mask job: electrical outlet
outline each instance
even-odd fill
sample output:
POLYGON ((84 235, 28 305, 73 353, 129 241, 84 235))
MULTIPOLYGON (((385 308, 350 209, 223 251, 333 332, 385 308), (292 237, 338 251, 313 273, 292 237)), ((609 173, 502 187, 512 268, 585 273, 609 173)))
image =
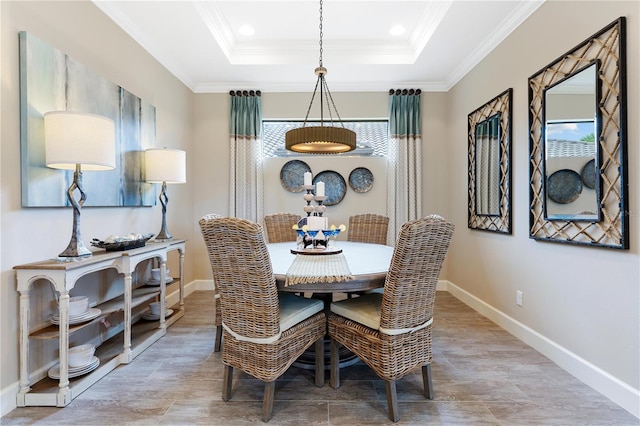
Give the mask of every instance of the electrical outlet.
POLYGON ((523 292, 519 290, 517 290, 516 293, 516 304, 519 306, 523 306, 523 292))

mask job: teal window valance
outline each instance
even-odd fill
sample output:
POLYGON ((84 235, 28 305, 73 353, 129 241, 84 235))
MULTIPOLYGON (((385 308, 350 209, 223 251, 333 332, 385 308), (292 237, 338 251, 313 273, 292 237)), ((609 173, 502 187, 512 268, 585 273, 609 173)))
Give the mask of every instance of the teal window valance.
POLYGON ((230 126, 230 134, 233 136, 259 138, 262 134, 262 120, 261 91, 241 91, 230 91, 231 103, 230 126))
POLYGON ((398 136, 412 136, 421 135, 421 90, 407 89, 402 90, 398 89, 394 91, 392 88, 389 92, 390 96, 390 107, 389 118, 390 134, 398 136))

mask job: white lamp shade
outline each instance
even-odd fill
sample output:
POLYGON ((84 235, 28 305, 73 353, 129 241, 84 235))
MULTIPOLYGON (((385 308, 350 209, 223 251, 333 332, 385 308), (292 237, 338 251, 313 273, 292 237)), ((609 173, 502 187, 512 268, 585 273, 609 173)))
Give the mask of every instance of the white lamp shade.
POLYGON ((145 181, 153 183, 186 183, 186 152, 181 150, 164 148, 162 149, 149 149, 145 151, 145 181))
POLYGON ((116 167, 115 143, 115 126, 113 121, 109 118, 93 114, 67 111, 53 111, 44 114, 45 161, 48 167, 58 169, 75 170, 77 164, 81 165, 83 170, 110 170, 116 167))

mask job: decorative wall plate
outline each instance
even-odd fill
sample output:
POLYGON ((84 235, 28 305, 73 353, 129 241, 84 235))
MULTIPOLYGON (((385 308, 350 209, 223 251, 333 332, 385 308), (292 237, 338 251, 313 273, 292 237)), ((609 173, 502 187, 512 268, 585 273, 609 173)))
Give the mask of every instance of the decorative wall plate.
POLYGON ((567 169, 563 169, 555 172, 547 178, 547 195, 551 200, 561 204, 568 204, 576 200, 581 194, 583 187, 582 180, 579 174, 573 170, 567 169))
POLYGON ((595 189, 596 185, 596 171, 595 158, 586 163, 581 172, 581 176, 584 186, 591 189, 595 189))
POLYGON ((346 191, 346 183, 343 177, 337 172, 330 170, 326 170, 315 175, 312 182, 315 186, 320 181, 325 183, 325 194, 327 197, 323 204, 327 206, 335 205, 341 202, 345 195, 346 191))
POLYGON ((311 168, 306 162, 299 160, 291 160, 284 164, 280 172, 280 178, 281 184, 287 191, 296 193, 303 191, 304 177, 304 172, 311 172, 311 168))
POLYGON ((358 167, 351 172, 349 176, 349 185, 355 192, 359 193, 363 193, 367 192, 372 188, 374 179, 372 172, 368 169, 363 167, 358 167))

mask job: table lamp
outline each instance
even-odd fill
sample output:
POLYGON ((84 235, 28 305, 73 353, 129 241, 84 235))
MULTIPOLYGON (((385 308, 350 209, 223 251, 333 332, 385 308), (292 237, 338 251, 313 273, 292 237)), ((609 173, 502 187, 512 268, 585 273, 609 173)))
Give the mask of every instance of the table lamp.
POLYGON ((59 256, 64 257, 75 257, 90 256, 91 252, 84 244, 81 237, 80 224, 80 210, 86 199, 86 194, 82 185, 82 170, 89 171, 101 171, 114 169, 116 165, 115 144, 115 125, 111 119, 101 116, 87 113, 67 111, 52 111, 44 114, 45 163, 47 167, 66 170, 74 170, 73 182, 67 191, 67 197, 73 208, 73 226, 71 239, 67 247, 59 256), (74 194, 76 188, 79 192, 81 198, 76 201, 74 194))
POLYGON ((156 240, 169 240, 173 238, 167 230, 166 219, 166 209, 169 199, 167 195, 167 183, 186 183, 186 152, 181 150, 163 148, 161 149, 149 149, 145 151, 145 167, 146 181, 152 183, 162 183, 162 187, 159 199, 162 206, 162 224, 160 232, 155 237, 156 240))

